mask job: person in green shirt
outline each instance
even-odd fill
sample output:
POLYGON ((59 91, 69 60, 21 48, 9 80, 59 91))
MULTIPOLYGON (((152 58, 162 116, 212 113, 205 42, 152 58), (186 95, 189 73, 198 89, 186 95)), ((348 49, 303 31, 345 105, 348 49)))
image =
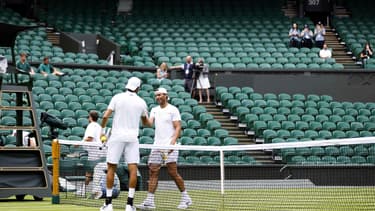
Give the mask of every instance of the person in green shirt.
POLYGON ((35 72, 28 62, 27 59, 27 54, 25 53, 21 53, 20 55, 20 59, 18 60, 16 64, 16 68, 21 71, 28 73, 31 75, 34 75, 35 73, 35 72))
POLYGON ((56 68, 54 67, 50 64, 49 63, 49 57, 44 57, 43 62, 44 63, 40 64, 40 67, 39 65, 38 71, 45 76, 48 76, 48 74, 59 75, 57 76, 62 76, 65 74, 61 72, 56 68))

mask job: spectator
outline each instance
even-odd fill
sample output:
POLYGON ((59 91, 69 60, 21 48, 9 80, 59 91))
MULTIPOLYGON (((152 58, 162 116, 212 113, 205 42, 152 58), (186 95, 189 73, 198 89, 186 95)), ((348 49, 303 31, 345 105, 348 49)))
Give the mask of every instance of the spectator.
POLYGON ((29 75, 34 75, 35 73, 35 72, 26 59, 27 58, 27 54, 26 53, 22 53, 21 52, 19 61, 17 61, 16 66, 17 69, 24 72, 31 74, 29 75))
POLYGON ((186 62, 180 66, 174 66, 170 68, 171 70, 176 69, 180 69, 184 71, 184 83, 185 91, 190 93, 194 90, 192 90, 193 82, 193 75, 195 67, 193 60, 191 56, 187 56, 186 58, 186 62))
POLYGON ((329 50, 327 44, 323 44, 323 48, 320 50, 319 54, 320 58, 325 59, 330 58, 332 57, 332 53, 330 49, 329 50))
POLYGON ((373 51, 369 42, 366 42, 366 43, 363 50, 362 50, 360 54, 360 59, 361 57, 363 67, 365 67, 366 64, 368 59, 372 58, 373 52, 373 51))
POLYGON ((202 67, 202 69, 199 74, 196 84, 198 90, 199 96, 199 103, 201 103, 203 102, 202 95, 202 91, 203 89, 206 90, 207 102, 208 103, 210 103, 210 96, 209 92, 210 84, 208 74, 209 72, 208 65, 204 63, 203 59, 199 59, 198 62, 197 67, 202 67))
POLYGON ((7 58, 5 56, 1 55, 0 56, 0 73, 5 73, 7 69, 8 65, 7 58))
POLYGON ((290 46, 291 47, 300 47, 301 42, 300 35, 300 30, 298 29, 298 25, 295 23, 293 23, 293 24, 290 30, 289 30, 290 46))
POLYGON ((302 31, 300 36, 302 37, 302 47, 312 48, 313 43, 312 38, 313 40, 313 33, 310 29, 308 25, 305 25, 303 30, 302 31))
MULTIPOLYGON (((93 188, 91 194, 91 198, 98 199, 107 197, 106 196, 106 183, 107 165, 105 162, 101 162, 96 165, 94 169, 93 180, 93 188)), ((117 198, 120 193, 120 181, 116 173, 115 172, 114 183, 112 193, 112 198, 117 198)))
POLYGON ((52 73, 54 75, 62 76, 65 74, 61 72, 56 68, 54 67, 50 64, 49 63, 49 57, 44 57, 42 65, 41 63, 38 69, 42 75, 47 76, 52 73))
POLYGON ((168 67, 166 63, 164 61, 163 64, 162 62, 157 70, 156 75, 158 80, 160 81, 166 78, 168 78, 169 75, 167 71, 168 71, 168 67))
POLYGON ((324 37, 326 33, 326 31, 324 25, 319 21, 314 30, 315 43, 316 47, 321 48, 322 50, 323 46, 323 45, 325 41, 325 37, 324 37))

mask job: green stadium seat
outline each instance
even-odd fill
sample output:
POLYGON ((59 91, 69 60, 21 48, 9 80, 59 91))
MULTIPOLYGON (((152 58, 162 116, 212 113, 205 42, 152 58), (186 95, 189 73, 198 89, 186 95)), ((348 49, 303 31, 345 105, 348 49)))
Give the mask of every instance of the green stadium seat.
POLYGON ((367 162, 365 157, 356 155, 351 158, 351 162, 355 164, 365 164, 367 162))
POLYGON ((342 156, 338 156, 336 160, 338 164, 350 164, 352 162, 350 158, 351 157, 340 155, 342 156))
POLYGON ((215 137, 208 137, 207 140, 207 144, 211 146, 220 146, 221 144, 221 142, 219 138, 215 137))

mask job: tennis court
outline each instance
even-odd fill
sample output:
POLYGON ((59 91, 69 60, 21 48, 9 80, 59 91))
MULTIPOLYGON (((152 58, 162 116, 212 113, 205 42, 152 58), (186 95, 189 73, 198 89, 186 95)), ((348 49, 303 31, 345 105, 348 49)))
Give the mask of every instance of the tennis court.
MULTIPOLYGON (((214 210, 218 211, 231 210, 319 210, 375 210, 375 187, 329 187, 319 188, 315 187, 313 188, 270 188, 250 189, 228 190, 223 198, 218 191, 192 190, 189 192, 193 198, 194 204, 187 210, 214 210), (223 208, 223 200, 225 200, 225 205, 223 208)), ((25 201, 21 202, 15 200, 14 198, 1 200, 0 206, 0 210, 9 211, 22 211, 26 210, 31 211, 59 211, 65 210, 80 211, 82 210, 89 211, 93 210, 97 211, 103 202, 103 200, 99 200, 82 198, 78 198, 69 193, 68 198, 62 200, 63 204, 54 205, 51 204, 51 200, 47 198, 39 202, 33 201, 31 197, 27 197, 25 201), (64 204, 67 200, 71 204, 64 204)), ((157 210, 175 210, 180 198, 178 191, 160 191, 156 193, 156 202, 157 210)), ((115 210, 123 210, 125 200, 126 192, 122 192, 119 198, 114 200, 115 210)), ((142 191, 136 193, 136 203, 140 203, 146 193, 142 191)))

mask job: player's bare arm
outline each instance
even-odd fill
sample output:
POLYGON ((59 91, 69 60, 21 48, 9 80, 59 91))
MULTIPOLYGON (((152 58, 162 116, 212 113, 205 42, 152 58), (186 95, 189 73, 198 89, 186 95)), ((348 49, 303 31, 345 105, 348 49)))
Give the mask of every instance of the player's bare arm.
POLYGON ((171 145, 175 145, 177 141, 178 137, 179 138, 181 130, 181 122, 179 121, 173 121, 173 126, 175 129, 175 131, 171 139, 171 145))
POLYGON ((143 116, 141 117, 142 123, 143 125, 148 127, 152 127, 154 123, 154 117, 150 117, 147 115, 148 116, 143 116))
POLYGON ((111 109, 107 109, 104 114, 102 119, 101 126, 103 128, 105 128, 107 124, 109 118, 112 114, 112 110, 111 109))

